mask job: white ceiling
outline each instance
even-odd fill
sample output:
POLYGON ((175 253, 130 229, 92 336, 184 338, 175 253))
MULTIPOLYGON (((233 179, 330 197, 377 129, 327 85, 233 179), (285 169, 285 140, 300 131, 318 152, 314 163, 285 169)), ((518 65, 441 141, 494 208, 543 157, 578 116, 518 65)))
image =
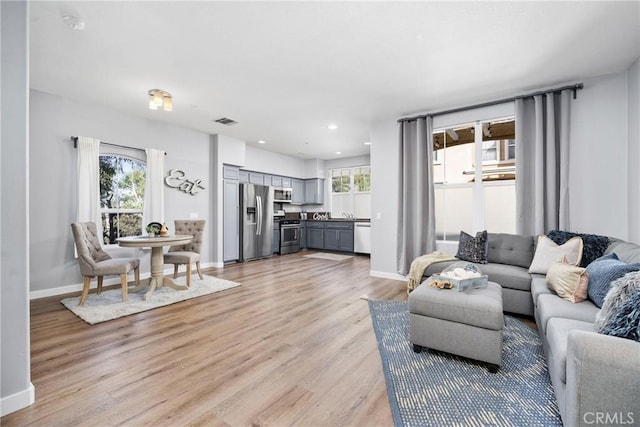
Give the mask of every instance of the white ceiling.
POLYGON ((100 2, 90 1, 46 2, 30 1, 30 86, 39 90, 135 115, 212 133, 222 133, 254 144, 260 139, 268 142, 260 148, 304 158, 332 158, 366 154, 371 121, 476 102, 624 70, 640 55, 640 2, 216 2, 212 1, 134 2, 100 2), (174 112, 154 111, 147 108, 147 91, 156 87, 167 91, 174 96, 174 112), (83 31, 70 30, 62 21, 65 14, 75 15, 86 23, 83 31), (239 123, 228 127, 211 121, 225 116, 239 123), (330 123, 338 124, 337 130, 327 130, 330 123))

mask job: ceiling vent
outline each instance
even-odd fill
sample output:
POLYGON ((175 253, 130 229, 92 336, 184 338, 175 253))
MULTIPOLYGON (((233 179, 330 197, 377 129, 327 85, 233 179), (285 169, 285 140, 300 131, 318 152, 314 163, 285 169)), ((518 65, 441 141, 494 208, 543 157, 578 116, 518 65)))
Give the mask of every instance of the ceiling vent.
POLYGON ((229 126, 233 125, 237 123, 236 121, 228 118, 222 117, 224 118, 222 118, 215 120, 213 121, 224 125, 229 126))

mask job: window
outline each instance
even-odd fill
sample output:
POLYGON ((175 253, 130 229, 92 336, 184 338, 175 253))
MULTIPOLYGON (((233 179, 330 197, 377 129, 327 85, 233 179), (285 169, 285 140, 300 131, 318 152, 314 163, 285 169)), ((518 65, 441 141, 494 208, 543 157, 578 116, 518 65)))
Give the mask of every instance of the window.
POLYGON ((346 215, 352 215, 357 218, 370 218, 370 210, 371 198, 370 194, 371 186, 371 181, 370 166, 364 166, 335 169, 330 169, 330 174, 332 183, 331 190, 331 217, 343 217, 346 215))
POLYGON ((491 232, 515 233, 515 122, 513 118, 509 118, 462 125, 450 128, 435 130, 433 134, 434 155, 437 152, 438 163, 434 162, 436 233, 438 240, 457 240, 461 230, 469 232, 487 229, 491 232))
POLYGON ((118 155, 100 155, 99 159, 100 173, 100 203, 104 245, 117 244, 116 239, 120 237, 142 235, 142 220, 146 166, 144 162, 129 157, 118 155))

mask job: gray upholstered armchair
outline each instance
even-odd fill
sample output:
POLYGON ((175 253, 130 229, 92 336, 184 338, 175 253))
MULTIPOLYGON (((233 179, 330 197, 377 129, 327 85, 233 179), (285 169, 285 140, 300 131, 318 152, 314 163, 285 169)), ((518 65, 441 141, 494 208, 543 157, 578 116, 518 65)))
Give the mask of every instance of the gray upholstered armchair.
POLYGON ((93 277, 97 277, 97 295, 102 292, 103 276, 108 275, 120 275, 123 301, 127 302, 128 288, 127 275, 129 271, 134 270, 135 280, 136 287, 139 283, 139 259, 135 258, 113 258, 102 249, 98 235, 96 226, 94 222, 71 223, 73 234, 78 254, 78 259, 81 273, 84 278, 84 284, 79 304, 83 305, 88 296, 90 286, 90 282, 93 277))
POLYGON ((195 263, 199 277, 202 281, 203 277, 200 265, 200 253, 205 225, 205 220, 175 220, 174 222, 176 235, 192 235, 193 239, 190 243, 182 245, 175 245, 170 247, 167 253, 164 254, 164 264, 174 264, 174 278, 177 278, 178 269, 179 264, 186 264, 186 286, 190 288, 191 276, 191 264, 195 263))

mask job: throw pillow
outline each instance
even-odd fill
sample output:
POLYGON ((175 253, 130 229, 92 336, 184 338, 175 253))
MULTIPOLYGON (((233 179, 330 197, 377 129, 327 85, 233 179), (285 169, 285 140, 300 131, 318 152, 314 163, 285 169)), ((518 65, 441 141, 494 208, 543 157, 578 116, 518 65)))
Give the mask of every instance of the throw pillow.
POLYGON ((616 310, 601 328, 596 330, 604 334, 624 338, 640 341, 640 288, 635 288, 626 300, 619 304, 616 310))
POLYGON ((562 245, 558 245, 545 235, 540 235, 538 238, 533 260, 528 271, 529 273, 546 274, 552 263, 559 262, 563 262, 567 264, 575 265, 579 265, 582 255, 583 245, 582 240, 578 237, 572 238, 562 245))
POLYGON ((487 230, 476 233, 476 238, 462 231, 460 233, 458 251, 456 257, 462 260, 483 264, 488 264, 487 256, 488 250, 488 241, 487 230))
POLYGON ((573 303, 577 303, 587 299, 587 293, 588 277, 585 272, 585 268, 559 262, 555 262, 549 268, 546 277, 546 281, 549 289, 555 291, 558 296, 573 303))
POLYGON ((612 282, 628 273, 640 270, 640 263, 634 264, 628 264, 619 260, 615 253, 611 253, 594 261, 586 267, 586 271, 589 277, 588 290, 588 297, 594 304, 600 308, 603 306, 604 299, 609 289, 612 282))
POLYGON ((595 260, 603 256, 610 242, 609 238, 605 236, 590 234, 583 234, 557 230, 554 230, 547 233, 547 236, 557 244, 562 244, 574 237, 580 237, 583 241, 583 253, 580 265, 581 267, 585 267, 595 260))
POLYGON ((634 292, 640 290, 640 271, 628 273, 622 277, 617 279, 611 283, 609 290, 606 295, 601 310, 597 313, 595 325, 598 332, 603 332, 611 322, 611 320, 616 313, 620 312, 620 306, 628 300, 634 292))

